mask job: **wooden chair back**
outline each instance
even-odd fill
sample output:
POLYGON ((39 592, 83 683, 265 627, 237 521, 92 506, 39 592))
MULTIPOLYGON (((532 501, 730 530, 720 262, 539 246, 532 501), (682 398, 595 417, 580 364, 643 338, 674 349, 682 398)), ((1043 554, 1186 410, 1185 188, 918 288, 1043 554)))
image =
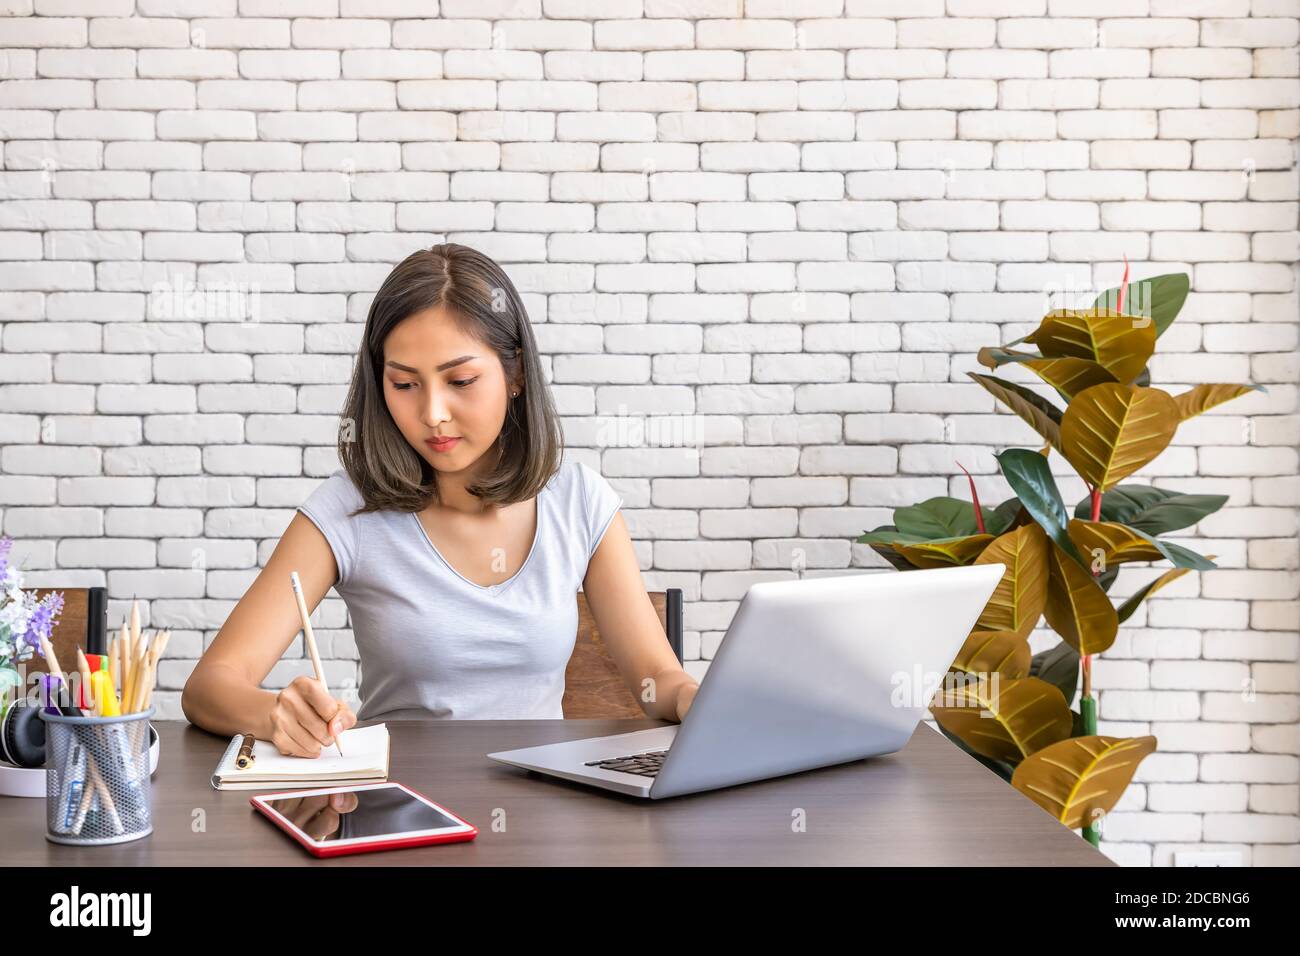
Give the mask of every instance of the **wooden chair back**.
MULTIPOLYGON (((577 592, 579 620, 575 646, 566 670, 566 686, 562 704, 565 719, 594 718, 644 718, 645 714, 636 698, 628 690, 599 633, 583 592, 577 592)), ((680 663, 683 654, 682 643, 683 617, 681 589, 674 588, 659 592, 649 592, 649 596, 663 626, 670 645, 680 663)))

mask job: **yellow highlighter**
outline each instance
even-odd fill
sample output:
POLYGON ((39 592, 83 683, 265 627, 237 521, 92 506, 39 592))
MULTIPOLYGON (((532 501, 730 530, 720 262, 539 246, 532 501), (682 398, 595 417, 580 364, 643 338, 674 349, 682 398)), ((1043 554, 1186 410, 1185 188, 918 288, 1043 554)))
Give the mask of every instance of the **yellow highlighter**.
POLYGON ((112 717, 121 716, 120 707, 110 673, 105 668, 91 674, 91 683, 94 694, 98 716, 112 717))

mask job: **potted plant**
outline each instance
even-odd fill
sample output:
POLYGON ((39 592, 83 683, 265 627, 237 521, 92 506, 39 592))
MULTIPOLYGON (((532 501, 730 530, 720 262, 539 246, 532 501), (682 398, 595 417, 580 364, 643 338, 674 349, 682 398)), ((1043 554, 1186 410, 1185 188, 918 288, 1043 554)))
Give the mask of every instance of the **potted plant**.
POLYGON ((1124 480, 1157 457, 1171 443, 1179 423, 1257 387, 1243 384, 1202 384, 1175 396, 1151 385, 1147 367, 1160 335, 1170 327, 1186 299, 1190 283, 1186 274, 1167 274, 1133 284, 1140 308, 1124 309, 1129 290, 1127 262, 1121 285, 1101 293, 1090 308, 1051 310, 1032 333, 1003 347, 982 348, 978 361, 992 371, 1010 363, 1024 367, 1053 389, 1064 407, 1027 387, 993 374, 971 372, 969 376, 1035 430, 1046 442, 1040 450, 1010 448, 994 456, 1014 496, 991 509, 982 507, 968 471, 972 501, 941 496, 894 511, 892 522, 858 537, 900 570, 984 563, 1004 563, 1007 571, 974 626, 930 708, 942 733, 1062 822, 1098 845, 1101 820, 1120 799, 1139 762, 1158 747, 1155 736, 1124 738, 1097 735, 1090 660, 1111 646, 1121 625, 1145 599, 1188 571, 1215 568, 1208 558, 1158 536, 1189 527, 1221 507, 1227 496, 1185 493, 1124 480), (1169 561, 1173 566, 1116 606, 1107 595, 1123 563, 1169 561), (1054 450, 1078 473, 1090 492, 1069 513, 1047 461, 1054 450), (1043 616, 1062 641, 1056 647, 1031 655, 1028 636, 1043 616), (1072 708, 1082 675, 1079 708, 1072 708))

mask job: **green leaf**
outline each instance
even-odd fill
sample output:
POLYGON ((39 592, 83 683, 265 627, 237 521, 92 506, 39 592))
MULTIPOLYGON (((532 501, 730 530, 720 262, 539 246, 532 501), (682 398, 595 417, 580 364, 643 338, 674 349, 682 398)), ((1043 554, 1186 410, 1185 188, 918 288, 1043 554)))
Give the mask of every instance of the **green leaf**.
MULTIPOLYGON (((928 499, 916 505, 896 509, 893 516, 895 526, 904 534, 914 536, 921 541, 969 536, 978 532, 973 503, 960 499, 941 496, 928 499)), ((982 512, 986 520, 992 516, 992 511, 983 507, 982 512)))
POLYGON ((1218 567, 1215 563, 1202 555, 1168 541, 1158 539, 1137 530, 1139 535, 1147 540, 1178 568, 1187 568, 1197 570, 1209 570, 1218 567))
POLYGON ((1027 449, 1011 448, 995 456, 1005 477, 1025 508, 1056 544, 1082 567, 1091 573, 1089 564, 1080 554, 1068 534, 1069 517, 1046 458, 1038 453, 1027 449))
POLYGON ((1108 592, 1118 575, 1121 565, 1113 565, 1096 577, 1097 584, 1103 591, 1108 592))
MULTIPOLYGON (((1129 283, 1124 309, 1125 314, 1150 316, 1155 323, 1157 338, 1171 325, 1186 300, 1190 287, 1189 276, 1184 273, 1171 273, 1129 283)), ((1095 300, 1093 308, 1117 309, 1119 287, 1104 290, 1095 300)))
POLYGON ((1011 529, 1022 507, 1019 499, 1013 497, 1003 502, 993 509, 992 517, 986 520, 986 530, 993 535, 1000 535, 1011 529))
POLYGON ((1043 359, 1045 357, 1036 351, 1031 353, 998 346, 987 346, 980 349, 977 354, 977 361, 983 366, 994 369, 1004 364, 1024 362, 1043 359))
MULTIPOLYGON (((1227 500, 1227 495, 1189 494, 1143 485, 1122 485, 1105 492, 1101 499, 1100 520, 1121 523, 1146 534, 1155 535, 1188 527, 1221 508, 1227 500)), ((1076 505, 1074 513, 1077 518, 1090 519, 1091 503, 1089 498, 1085 498, 1076 505)))
POLYGON ((1068 705, 1072 705, 1077 689, 1080 661, 1079 653, 1064 640, 1055 647, 1032 656, 1029 676, 1035 676, 1056 686, 1062 693, 1068 705))
POLYGON ((905 534, 899 531, 893 526, 883 526, 869 532, 865 532, 856 539, 858 543, 875 544, 884 544, 888 545, 897 542, 908 544, 919 543, 930 539, 918 536, 905 534))

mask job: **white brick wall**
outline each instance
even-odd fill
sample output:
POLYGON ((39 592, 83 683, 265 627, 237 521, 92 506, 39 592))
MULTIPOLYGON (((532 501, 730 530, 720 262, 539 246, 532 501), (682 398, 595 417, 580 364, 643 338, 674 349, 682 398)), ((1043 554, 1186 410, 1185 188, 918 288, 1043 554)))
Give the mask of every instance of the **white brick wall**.
MULTIPOLYGON (((1043 311, 1117 282, 1125 254, 1139 275, 1188 271, 1194 292, 1152 366, 1158 384, 1248 379, 1270 387, 1189 424, 1144 475, 1179 489, 1228 493, 1229 504, 1184 539, 1219 558, 1221 570, 1182 578, 1135 616, 1096 669, 1103 732, 1160 737, 1106 830, 1105 851, 1127 865, 1169 865, 1180 848, 1233 849, 1246 864, 1298 864, 1300 581, 1297 570, 1297 139, 1300 129, 1296 0, 204 0, 0 0, 0 519, 38 584, 108 585, 115 618, 137 594, 148 622, 174 629, 156 700, 174 718, 185 676, 272 548, 295 507, 336 464, 332 437, 369 299, 392 265, 416 247, 452 239, 502 260, 527 299, 574 456, 600 468, 622 494, 648 587, 686 589, 689 670, 702 675, 746 586, 757 580, 879 566, 879 558, 852 539, 901 504, 967 489, 955 461, 970 467, 987 502, 1005 495, 991 452, 1034 439, 967 378, 977 347, 1023 334, 1043 311), (194 286, 211 294, 201 314, 183 308, 194 286)), ((332 682, 356 678, 356 652, 342 601, 333 596, 316 613, 332 682)), ((278 687, 305 668, 298 641, 268 681, 278 687)), ((1128 571, 1114 593, 1130 594, 1150 573, 1128 571)))

